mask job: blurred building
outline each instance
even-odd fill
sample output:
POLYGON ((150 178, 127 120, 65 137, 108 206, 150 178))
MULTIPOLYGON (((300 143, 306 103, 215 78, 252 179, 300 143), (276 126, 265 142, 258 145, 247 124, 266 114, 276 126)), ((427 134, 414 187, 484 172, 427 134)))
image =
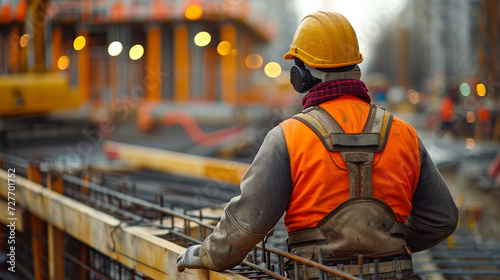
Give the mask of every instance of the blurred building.
POLYGON ((0 75, 32 71, 34 67, 34 54, 42 48, 47 70, 64 72, 69 76, 72 86, 78 88, 83 100, 96 107, 111 106, 125 100, 144 100, 176 104, 216 102, 231 106, 258 104, 273 104, 280 102, 279 91, 274 78, 281 76, 282 68, 277 64, 267 64, 274 61, 281 62, 281 56, 287 49, 291 36, 285 27, 296 26, 289 21, 296 18, 294 11, 285 0, 273 1, 223 0, 130 0, 126 1, 104 0, 53 0, 2 0, 0 4, 0 75), (39 6, 38 12, 43 14, 44 37, 41 45, 34 42, 33 37, 38 22, 36 13, 30 13, 29 3, 39 6))
POLYGON ((468 82, 473 84, 473 77, 478 76, 480 81, 488 85, 492 91, 500 90, 499 85, 500 77, 498 56, 500 39, 498 33, 499 21, 498 12, 500 5, 499 1, 483 0, 458 0, 454 1, 440 0, 423 0, 421 1, 408 1, 408 6, 394 23, 384 31, 383 38, 377 48, 377 57, 371 65, 369 71, 385 73, 392 85, 420 90, 444 92, 446 85, 450 83, 468 82))

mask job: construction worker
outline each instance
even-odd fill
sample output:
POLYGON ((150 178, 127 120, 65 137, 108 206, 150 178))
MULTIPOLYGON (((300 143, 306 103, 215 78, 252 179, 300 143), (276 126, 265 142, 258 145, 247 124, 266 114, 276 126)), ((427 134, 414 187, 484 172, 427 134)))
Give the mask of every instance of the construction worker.
MULTIPOLYGON (((206 268, 219 271, 231 268, 239 264, 254 247, 271 230, 285 212, 284 221, 288 234, 287 247, 290 252, 315 261, 321 258, 324 264, 353 275, 359 275, 358 257, 362 256, 364 279, 374 279, 374 263, 377 262, 378 279, 418 279, 412 270, 411 254, 437 245, 454 232, 458 219, 458 212, 448 188, 413 127, 379 107, 372 104, 365 85, 360 79, 361 74, 358 65, 363 59, 359 52, 357 38, 351 25, 341 14, 334 12, 315 12, 305 17, 299 25, 285 59, 295 60, 290 79, 293 86, 298 92, 307 93, 302 100, 304 111, 284 121, 269 132, 254 160, 241 182, 241 194, 230 201, 213 233, 200 245, 192 246, 179 256, 177 266, 179 271, 189 268, 206 268)), ((295 279, 294 270, 303 271, 303 267, 290 262, 287 267, 288 277, 295 279)), ((319 278, 319 271, 307 267, 307 274, 310 279, 319 278)))

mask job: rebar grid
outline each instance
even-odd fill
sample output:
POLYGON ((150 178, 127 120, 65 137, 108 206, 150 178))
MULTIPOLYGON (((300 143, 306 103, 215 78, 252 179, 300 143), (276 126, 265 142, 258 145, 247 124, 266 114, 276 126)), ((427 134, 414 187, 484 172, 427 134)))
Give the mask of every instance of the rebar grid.
POLYGON ((491 239, 479 239, 470 234, 467 229, 461 227, 454 233, 453 237, 454 241, 452 246, 444 242, 422 253, 415 254, 414 263, 415 272, 422 276, 433 275, 442 275, 445 279, 468 280, 497 279, 500 275, 500 241, 491 239))
MULTIPOLYGON (((176 209, 172 206, 166 208, 163 204, 163 196, 159 196, 157 204, 138 198, 134 196, 136 191, 133 186, 130 190, 124 185, 116 184, 117 190, 110 189, 103 180, 103 185, 93 182, 88 171, 79 171, 72 174, 55 170, 50 161, 38 159, 28 160, 19 157, 2 155, 3 165, 20 169, 20 175, 27 176, 29 165, 38 167, 43 166, 41 173, 45 183, 47 174, 57 172, 63 182, 63 194, 74 199, 107 213, 121 220, 126 225, 136 225, 149 226, 168 230, 167 234, 158 236, 185 247, 200 243, 214 230, 215 226, 204 222, 205 219, 201 209, 195 217, 188 215, 186 209, 176 209), (192 236, 197 232, 197 238, 192 236)), ((316 262, 309 260, 269 247, 263 248, 259 244, 240 265, 236 267, 232 271, 250 279, 286 279, 283 261, 287 259, 295 263, 299 263, 304 267, 314 267, 325 273, 324 275, 333 275, 343 277, 347 279, 361 279, 330 268, 316 262), (277 260, 278 268, 271 264, 271 259, 277 260), (256 253, 258 248, 263 253, 256 253)), ((85 266, 69 252, 65 252, 65 257, 69 262, 80 266, 84 269, 92 272, 92 266, 85 266)), ((101 276, 95 272, 96 277, 101 276)))

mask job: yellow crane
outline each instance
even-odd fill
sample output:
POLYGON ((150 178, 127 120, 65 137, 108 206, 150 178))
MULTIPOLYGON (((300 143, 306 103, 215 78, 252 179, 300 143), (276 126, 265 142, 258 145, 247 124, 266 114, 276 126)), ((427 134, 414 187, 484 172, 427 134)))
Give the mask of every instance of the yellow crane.
POLYGON ((46 8, 51 0, 30 0, 28 8, 29 19, 25 21, 27 25, 30 21, 32 25, 32 31, 34 63, 34 69, 24 72, 4 75, 0 76, 0 118, 7 118, 23 116, 37 116, 49 114, 62 109, 77 108, 80 104, 79 91, 71 89, 68 76, 61 72, 47 71, 45 63, 45 26, 46 8))
MULTIPOLYGON (((30 0, 28 4, 28 17, 25 21, 26 25, 30 24, 32 33, 33 54, 34 62, 33 69, 27 70, 27 50, 21 50, 25 52, 21 57, 21 66, 21 72, 4 75, 0 76, 0 142, 3 146, 28 140, 32 142, 47 138, 56 139, 62 134, 66 135, 74 133, 80 125, 69 124, 64 120, 54 120, 54 113, 59 113, 63 110, 70 111, 79 111, 82 99, 78 90, 71 88, 68 75, 59 71, 48 71, 45 64, 45 30, 46 10, 50 0, 30 0), (69 127, 72 132, 68 132, 69 127)), ((88 122, 84 122, 83 126, 87 126, 88 122)))

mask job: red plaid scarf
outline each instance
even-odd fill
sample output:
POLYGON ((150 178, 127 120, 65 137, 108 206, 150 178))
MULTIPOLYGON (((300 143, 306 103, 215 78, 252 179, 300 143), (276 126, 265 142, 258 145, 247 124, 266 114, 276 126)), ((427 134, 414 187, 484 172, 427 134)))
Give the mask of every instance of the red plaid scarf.
POLYGON ((364 82, 354 79, 337 79, 318 84, 313 87, 310 93, 303 97, 302 102, 304 109, 313 106, 317 105, 344 95, 348 95, 357 97, 369 103, 371 102, 371 98, 368 93, 368 90, 364 82))

